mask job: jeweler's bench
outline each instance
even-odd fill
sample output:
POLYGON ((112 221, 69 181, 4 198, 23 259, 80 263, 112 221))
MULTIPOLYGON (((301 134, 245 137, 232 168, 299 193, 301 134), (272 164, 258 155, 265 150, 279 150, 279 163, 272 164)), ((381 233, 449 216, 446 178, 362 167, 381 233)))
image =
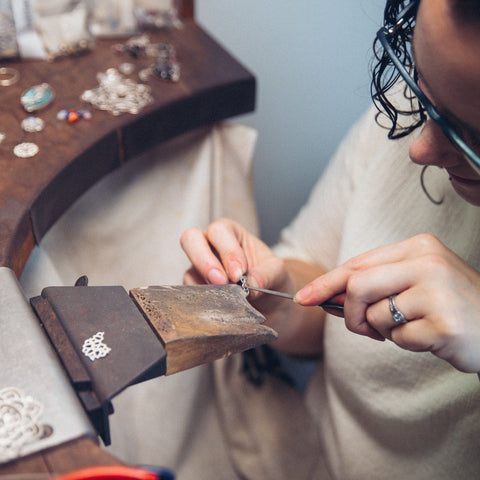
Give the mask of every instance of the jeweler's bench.
MULTIPOLYGON (((152 63, 148 58, 132 58, 116 55, 111 47, 120 40, 97 40, 95 50, 81 56, 60 59, 51 63, 43 61, 4 62, 4 66, 18 71, 18 82, 1 88, 0 130, 6 135, 0 146, 0 269, 10 269, 18 279, 34 247, 65 210, 84 192, 102 177, 147 148, 195 128, 254 110, 256 79, 193 21, 193 6, 191 2, 183 2, 183 28, 150 33, 152 41, 173 43, 181 68, 181 78, 176 84, 151 77, 146 83, 151 87, 153 102, 136 114, 113 115, 109 112, 92 109, 92 118, 71 124, 57 118, 59 109, 86 107, 80 99, 81 93, 97 85, 96 74, 112 67, 118 68, 123 62, 133 62, 136 72, 152 63), (42 132, 26 132, 19 126, 27 115, 20 102, 20 97, 26 89, 46 81, 55 91, 55 102, 40 112, 46 126, 42 132), (40 150, 34 157, 17 158, 12 149, 21 142, 34 142, 40 150)), ((36 473, 64 472, 91 465, 117 463, 116 459, 104 451, 90 438, 81 438, 72 442, 0 466, 0 475, 36 473)))
MULTIPOLYGON (((1 87, 1 107, 0 128, 7 136, 0 146, 0 266, 9 266, 19 276, 35 242, 39 242, 48 229, 75 199, 104 175, 146 148, 194 128, 250 111, 254 108, 255 78, 227 53, 192 20, 185 20, 184 28, 156 34, 154 40, 171 42, 175 46, 181 67, 181 77, 179 83, 167 83, 155 78, 148 80, 155 101, 136 115, 126 114, 116 117, 107 112, 95 110, 91 120, 80 121, 72 125, 55 119, 60 108, 77 108, 81 103, 80 96, 83 91, 96 87, 96 74, 131 60, 114 54, 111 46, 119 41, 98 40, 95 51, 79 57, 60 59, 53 63, 43 62, 24 62, 8 64, 19 72, 19 81, 10 87, 1 87), (40 113, 46 125, 41 133, 25 133, 21 128, 20 123, 27 115, 20 103, 20 95, 28 88, 46 81, 53 87, 56 96, 55 103, 40 113), (14 156, 13 149, 16 144, 27 141, 37 143, 40 152, 32 158, 21 159, 14 156)), ((138 68, 145 67, 151 62, 147 59, 139 58, 134 61, 138 68)))

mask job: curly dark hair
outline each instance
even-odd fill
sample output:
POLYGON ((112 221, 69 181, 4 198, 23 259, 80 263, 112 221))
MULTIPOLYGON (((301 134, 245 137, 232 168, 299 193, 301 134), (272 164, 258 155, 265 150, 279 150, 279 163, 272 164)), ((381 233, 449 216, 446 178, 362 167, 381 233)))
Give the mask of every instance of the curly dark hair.
MULTIPOLYGON (((388 130, 388 138, 394 139, 406 136, 423 124, 427 118, 424 109, 410 89, 406 85, 403 93, 409 104, 409 109, 400 109, 394 105, 388 96, 400 77, 390 58, 376 39, 373 46, 375 63, 372 72, 371 95, 374 103, 379 111, 376 118, 377 123, 388 130), (385 126, 385 118, 389 124, 385 126)), ((393 47, 398 57, 416 82, 418 77, 414 64, 412 52, 412 42, 415 20, 414 18, 397 30, 393 37, 393 47)), ((480 20, 480 0, 448 0, 451 12, 461 23, 474 22, 476 26, 480 20)), ((417 10, 421 0, 387 0, 384 12, 384 26, 389 28, 394 26, 401 11, 411 3, 415 3, 417 10)))
MULTIPOLYGON (((400 75, 394 66, 390 58, 376 38, 374 45, 374 56, 376 61, 372 73, 371 94, 373 101, 379 112, 376 117, 377 123, 388 130, 388 138, 394 139, 406 136, 425 122, 426 116, 423 108, 409 88, 405 86, 403 94, 409 103, 409 110, 401 109, 395 106, 388 97, 391 89, 396 85, 400 75), (390 125, 385 125, 385 116, 390 125)), ((414 65, 411 47, 415 21, 413 20, 398 30, 394 36, 394 48, 398 57, 416 80, 417 76, 414 65)), ((398 15, 409 2, 402 0, 388 0, 384 12, 384 25, 388 28, 396 24, 398 15)), ((417 5, 421 2, 417 0, 417 5)))

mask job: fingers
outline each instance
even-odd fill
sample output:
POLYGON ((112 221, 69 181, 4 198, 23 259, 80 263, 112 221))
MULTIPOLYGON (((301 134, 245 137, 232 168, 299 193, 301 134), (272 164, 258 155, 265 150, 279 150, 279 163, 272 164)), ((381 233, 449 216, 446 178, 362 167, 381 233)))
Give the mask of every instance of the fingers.
MULTIPOLYGON (((259 286, 265 284, 265 280, 260 272, 255 270, 256 266, 262 271, 267 271, 269 262, 273 256, 270 249, 236 222, 226 219, 214 221, 205 232, 197 228, 188 229, 182 235, 180 241, 181 245, 191 262, 196 274, 191 271, 186 273, 185 281, 198 282, 200 276, 203 281, 212 284, 222 284, 230 282, 238 282, 243 274, 250 270, 253 280, 253 285, 259 286), (261 265, 265 259, 265 266, 261 265)), ((269 274, 276 275, 276 271, 274 270, 269 274)))
MULTIPOLYGON (((336 295, 347 291, 347 286, 355 279, 357 274, 383 266, 390 265, 409 260, 413 260, 422 256, 445 250, 444 246, 434 236, 427 234, 422 234, 397 243, 379 247, 353 258, 307 285, 295 295, 296 301, 303 305, 313 305, 324 302, 336 295)), ((399 291, 394 289, 385 294, 395 293, 399 291)), ((389 277, 382 277, 382 280, 389 277)))
POLYGON ((367 311, 367 320, 369 324, 383 336, 392 341, 400 347, 412 351, 433 351, 441 346, 444 340, 441 333, 441 319, 437 317, 433 322, 423 316, 418 307, 418 297, 414 296, 411 291, 394 296, 394 303, 397 312, 401 312, 406 321, 400 322, 396 320, 391 310, 390 299, 385 299, 370 306, 367 311))
POLYGON ((396 323, 390 311, 388 299, 384 299, 370 306, 367 311, 368 323, 384 336, 401 348, 416 352, 430 352, 447 361, 456 368, 464 372, 472 373, 480 371, 480 322, 478 322, 478 304, 473 310, 463 297, 460 304, 456 303, 454 296, 440 295, 427 291, 416 291, 412 289, 395 296, 396 307, 407 319, 406 323, 396 323), (425 308, 425 305, 434 305, 437 309, 425 308))
POLYGON ((353 258, 310 283, 298 292, 295 297, 296 301, 303 305, 313 305, 322 303, 336 295, 346 292, 348 286, 353 284, 362 286, 362 274, 380 266, 397 262, 405 258, 405 254, 403 249, 392 245, 378 248, 366 253, 353 258))
MULTIPOLYGON (((411 239, 395 244, 380 247, 351 259, 342 265, 312 282, 296 294, 297 302, 304 305, 314 305, 329 300, 334 296, 343 293, 345 297, 344 306, 345 323, 348 329, 356 333, 374 338, 393 338, 394 332, 397 337, 402 329, 409 332, 412 328, 405 328, 394 321, 389 308, 389 295, 400 294, 395 299, 401 306, 400 311, 410 320, 416 320, 425 316, 424 302, 420 302, 417 298, 425 298, 424 288, 438 280, 439 272, 444 261, 439 259, 449 255, 446 248, 432 235, 420 235, 411 239)), ((422 350, 428 342, 423 340, 418 344, 411 345, 422 350)))
POLYGON ((185 280, 190 282, 199 283, 200 278, 203 278, 205 282, 212 284, 223 284, 228 282, 228 276, 222 264, 216 256, 203 231, 196 228, 191 228, 182 234, 180 242, 183 249, 187 255, 196 271, 195 275, 191 269, 185 275, 185 280))
MULTIPOLYGON (((357 333, 361 332, 366 328, 364 324, 369 322, 368 310, 372 311, 371 309, 375 306, 388 315, 390 320, 393 320, 389 308, 388 296, 407 290, 418 280, 417 267, 416 263, 409 260, 392 264, 383 265, 353 274, 347 283, 347 295, 344 306, 347 328, 357 333)), ((375 325, 370 324, 375 328, 375 325)))
POLYGON ((221 262, 224 267, 229 280, 233 282, 238 282, 243 274, 248 270, 248 266, 247 253, 242 244, 248 232, 235 222, 227 220, 220 220, 209 225, 206 232, 206 236, 209 243, 215 250, 221 262))
POLYGON ((384 337, 392 340, 392 330, 398 327, 402 327, 408 322, 416 319, 416 316, 406 301, 408 295, 402 294, 394 295, 392 301, 389 298, 385 298, 368 306, 366 313, 366 319, 367 323, 384 337), (394 316, 394 314, 391 309, 392 307, 391 302, 392 302, 396 312, 400 314, 399 318, 394 316), (406 320, 402 321, 402 317, 406 320))

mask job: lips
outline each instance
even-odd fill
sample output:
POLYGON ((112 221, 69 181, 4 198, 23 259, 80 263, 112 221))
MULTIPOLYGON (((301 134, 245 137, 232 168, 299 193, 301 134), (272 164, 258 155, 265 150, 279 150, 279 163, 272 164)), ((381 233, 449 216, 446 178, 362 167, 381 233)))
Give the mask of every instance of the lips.
POLYGON ((480 179, 470 179, 459 177, 455 175, 451 174, 449 174, 451 180, 460 185, 471 186, 480 186, 480 179))

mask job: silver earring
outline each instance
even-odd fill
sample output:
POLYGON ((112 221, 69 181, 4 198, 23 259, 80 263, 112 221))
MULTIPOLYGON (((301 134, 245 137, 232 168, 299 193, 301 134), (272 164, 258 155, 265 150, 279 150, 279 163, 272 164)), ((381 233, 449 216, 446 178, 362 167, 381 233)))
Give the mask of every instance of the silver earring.
POLYGON ((444 196, 439 200, 434 199, 429 193, 426 188, 425 185, 424 180, 424 176, 426 169, 431 165, 425 165, 422 169, 420 176, 420 179, 421 187, 423 191, 427 197, 433 204, 438 205, 442 204, 444 200, 444 196))

